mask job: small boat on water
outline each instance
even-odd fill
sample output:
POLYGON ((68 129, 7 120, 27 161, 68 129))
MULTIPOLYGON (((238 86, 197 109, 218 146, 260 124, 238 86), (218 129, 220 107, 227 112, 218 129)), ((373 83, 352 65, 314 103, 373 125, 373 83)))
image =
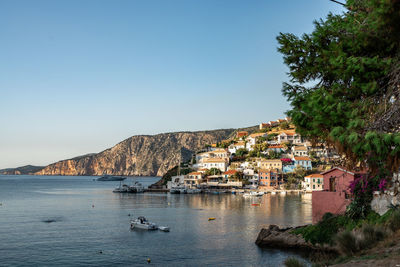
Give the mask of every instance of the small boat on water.
POLYGON ((119 187, 114 189, 113 192, 116 193, 128 193, 130 190, 128 185, 125 184, 121 185, 121 183, 119 187))
POLYGON ((211 221, 217 219, 215 217, 212 217, 208 218, 208 221, 211 221))
POLYGON ((188 188, 190 189, 186 189, 186 193, 189 194, 194 194, 201 193, 201 189, 194 189, 188 188))
POLYGON ((130 186, 126 184, 121 184, 120 182, 120 186, 112 191, 115 193, 143 193, 144 191, 144 187, 141 183, 137 182, 134 183, 134 184, 130 186))
POLYGON ((99 178, 97 178, 97 181, 122 181, 126 179, 126 177, 117 176, 105 175, 99 178))
POLYGON ((170 192, 172 194, 183 194, 187 193, 186 188, 183 186, 173 186, 175 187, 171 187, 170 192))
POLYGON ((158 228, 158 226, 157 225, 153 223, 148 221, 144 216, 141 216, 136 219, 131 221, 131 224, 130 228, 132 229, 136 229, 153 230, 157 230, 158 228))
POLYGON ((160 226, 157 228, 161 231, 168 232, 170 231, 170 228, 166 226, 160 226))
POLYGON ((129 186, 129 187, 131 191, 130 193, 143 193, 144 191, 144 186, 140 183, 136 181, 132 186, 129 186))
POLYGON ((249 193, 244 193, 243 196, 246 197, 258 197, 264 195, 264 192, 257 192, 253 191, 249 193))

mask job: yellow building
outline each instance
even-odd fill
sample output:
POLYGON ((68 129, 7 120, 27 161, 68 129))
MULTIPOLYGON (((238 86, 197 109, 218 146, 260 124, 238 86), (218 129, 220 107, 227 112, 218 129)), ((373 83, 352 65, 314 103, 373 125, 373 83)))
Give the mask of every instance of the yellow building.
POLYGON ((280 172, 282 169, 282 161, 279 159, 262 159, 257 162, 257 167, 261 169, 278 169, 280 172))

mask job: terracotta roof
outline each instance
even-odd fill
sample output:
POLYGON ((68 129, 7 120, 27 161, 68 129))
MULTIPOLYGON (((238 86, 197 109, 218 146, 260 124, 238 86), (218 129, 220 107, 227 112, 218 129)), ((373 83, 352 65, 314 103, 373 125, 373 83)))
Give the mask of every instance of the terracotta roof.
POLYGON ((229 170, 223 173, 225 175, 233 175, 237 173, 237 171, 235 170, 229 170))
POLYGON ((263 159, 265 158, 261 159, 261 162, 281 162, 281 160, 279 159, 263 159))
POLYGON ((236 134, 237 137, 240 137, 248 135, 248 132, 246 131, 238 131, 236 134))
POLYGON ((346 168, 339 167, 335 167, 322 173, 320 174, 324 175, 336 169, 339 170, 344 171, 342 172, 346 172, 352 175, 354 175, 354 172, 344 169, 346 168))
POLYGON ((294 157, 295 160, 298 161, 300 160, 305 161, 310 161, 312 160, 308 157, 294 157))
POLYGON ((266 136, 268 134, 264 133, 252 133, 254 134, 250 134, 249 137, 255 138, 256 137, 266 136))
POLYGON ((203 158, 203 163, 218 163, 227 162, 227 158, 205 158, 204 160, 203 158))
POLYGON ((307 150, 307 148, 303 146, 295 146, 294 149, 295 151, 306 150, 307 150))
POLYGON ((304 177, 306 178, 323 178, 323 175, 321 174, 312 174, 310 175, 304 177))
POLYGON ((244 146, 245 144, 245 142, 243 141, 239 141, 233 144, 236 146, 244 146))

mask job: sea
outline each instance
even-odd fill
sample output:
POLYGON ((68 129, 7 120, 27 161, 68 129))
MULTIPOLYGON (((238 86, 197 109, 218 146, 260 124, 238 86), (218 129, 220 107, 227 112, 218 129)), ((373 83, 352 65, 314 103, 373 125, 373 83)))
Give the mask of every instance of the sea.
MULTIPOLYGON (((113 189, 119 186, 119 181, 100 182, 89 176, 10 176, 2 175, 0 179, 0 266, 282 266, 285 259, 289 257, 295 257, 310 264, 302 255, 294 251, 260 248, 254 243, 261 228, 273 224, 284 226, 296 226, 308 224, 312 221, 311 194, 265 195, 261 197, 252 197, 246 198, 241 195, 227 194, 186 194, 152 193, 128 194, 112 193, 113 189), (170 232, 138 230, 130 230, 130 220, 143 215, 150 221, 162 226, 170 226, 170 232), (208 217, 216 217, 210 222, 208 217)), ((159 177, 135 177, 125 180, 128 184, 137 181, 147 186, 159 180, 159 177)))

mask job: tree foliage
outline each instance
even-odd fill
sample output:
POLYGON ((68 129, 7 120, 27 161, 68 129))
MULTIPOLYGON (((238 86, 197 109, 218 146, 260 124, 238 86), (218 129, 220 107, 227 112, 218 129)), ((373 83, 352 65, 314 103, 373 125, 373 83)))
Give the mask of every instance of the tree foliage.
POLYGON ((277 38, 279 45, 278 49, 283 55, 285 63, 289 68, 290 83, 284 83, 282 91, 291 104, 292 109, 288 113, 300 134, 314 141, 324 141, 334 145, 339 152, 345 155, 349 163, 355 166, 355 164, 367 165, 372 175, 387 176, 391 174, 385 170, 398 170, 400 155, 400 135, 395 128, 376 127, 376 120, 388 109, 400 109, 400 105, 395 105, 399 100, 399 81, 393 78, 400 68, 400 0, 348 0, 346 3, 347 11, 339 15, 329 14, 325 20, 314 21, 315 27, 314 32, 298 37, 292 34, 280 34, 277 38))

